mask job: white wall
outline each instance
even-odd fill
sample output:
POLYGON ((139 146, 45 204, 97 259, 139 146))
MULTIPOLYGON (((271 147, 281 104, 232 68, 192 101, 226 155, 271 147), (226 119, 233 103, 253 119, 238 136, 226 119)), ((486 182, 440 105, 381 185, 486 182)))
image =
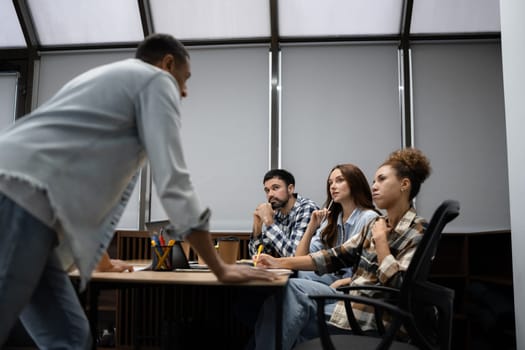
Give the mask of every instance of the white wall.
POLYGON ((0 131, 13 123, 15 119, 16 94, 17 90, 17 85, 18 73, 0 73, 0 107, 1 105, 0 114, 0 131))
MULTIPOLYGON (((506 152, 506 142, 500 47, 498 43, 413 44, 412 55, 413 67, 415 146, 420 147, 430 158, 434 171, 423 187, 416 203, 421 216, 428 217, 442 200, 450 198, 459 200, 462 206, 461 216, 447 227, 447 232, 471 232, 510 229, 506 152)), ((376 168, 390 152, 402 146, 397 47, 392 44, 369 44, 365 45, 328 44, 324 45, 283 45, 282 50, 282 85, 281 146, 278 150, 282 160, 281 166, 294 173, 297 183, 296 190, 321 205, 325 198, 325 182, 329 171, 335 164, 350 162, 360 166, 371 182, 376 168)), ((188 165, 202 202, 213 211, 211 226, 214 231, 250 231, 252 212, 257 204, 265 199, 262 187, 262 178, 268 167, 270 148, 277 145, 269 145, 269 63, 268 48, 264 46, 238 47, 190 48, 193 75, 189 82, 189 97, 183 101, 183 141, 188 165)), ((37 89, 38 104, 42 103, 72 77, 94 66, 132 56, 132 50, 117 52, 96 52, 45 54, 41 59, 37 89)), ((138 228, 139 193, 137 187, 118 228, 138 228)), ((155 221, 167 218, 153 189, 151 203, 151 217, 144 219, 155 221)))
POLYGON ((506 148, 505 117, 500 43, 437 43, 412 45, 413 101, 415 146, 421 148, 430 158, 433 169, 432 175, 423 186, 417 200, 418 210, 427 218, 443 199, 457 199, 461 205, 461 215, 446 227, 445 232, 478 232, 510 229, 506 148))
MULTIPOLYGON (((183 100, 182 123, 182 137, 186 160, 197 192, 203 204, 211 208, 212 214, 210 225, 212 231, 246 232, 251 230, 254 209, 261 200, 265 200, 262 182, 263 177, 269 166, 269 52, 266 46, 255 47, 199 48, 189 48, 192 71, 192 77, 188 82, 188 98, 183 100)), ((155 190, 152 190, 152 221, 167 219, 155 190)))
POLYGON ((525 142, 524 138, 525 124, 525 24, 525 2, 521 0, 506 0, 500 2, 501 14, 502 52, 505 98, 509 174, 510 204, 512 239, 513 273, 515 313, 517 340, 517 349, 525 349, 525 254, 525 211, 523 202, 525 191, 524 175, 525 171, 525 142))
POLYGON ((330 171, 336 164, 351 163, 359 166, 371 183, 376 169, 389 153, 402 145, 401 128, 401 116, 399 103, 398 62, 397 46, 392 44, 346 45, 332 45, 306 45, 284 46, 282 50, 282 117, 281 146, 282 166, 292 172, 296 179, 296 191, 302 195, 311 198, 321 206, 326 198, 326 181, 330 171))

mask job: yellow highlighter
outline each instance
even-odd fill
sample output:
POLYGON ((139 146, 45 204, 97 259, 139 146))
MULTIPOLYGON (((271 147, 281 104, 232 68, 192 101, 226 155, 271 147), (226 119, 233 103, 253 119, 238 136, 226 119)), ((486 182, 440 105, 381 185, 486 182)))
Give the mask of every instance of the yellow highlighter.
POLYGON ((254 262, 254 268, 257 264, 257 262, 261 253, 263 249, 263 245, 261 245, 263 244, 259 245, 256 258, 254 262))

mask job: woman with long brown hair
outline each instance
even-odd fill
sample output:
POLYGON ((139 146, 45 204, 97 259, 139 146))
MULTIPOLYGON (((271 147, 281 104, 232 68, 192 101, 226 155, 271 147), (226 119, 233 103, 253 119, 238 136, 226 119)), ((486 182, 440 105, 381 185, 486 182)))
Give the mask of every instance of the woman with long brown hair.
MULTIPOLYGON (((361 170, 352 163, 335 165, 331 170, 326 182, 326 200, 323 209, 315 210, 312 214, 307 228, 296 250, 296 256, 300 256, 341 245, 353 236, 361 231, 367 223, 378 216, 378 212, 374 211, 371 189, 365 176, 361 170)), ((351 267, 346 267, 338 271, 320 276, 311 271, 299 271, 298 277, 319 281, 336 288, 340 285, 348 283, 352 273, 351 267)))

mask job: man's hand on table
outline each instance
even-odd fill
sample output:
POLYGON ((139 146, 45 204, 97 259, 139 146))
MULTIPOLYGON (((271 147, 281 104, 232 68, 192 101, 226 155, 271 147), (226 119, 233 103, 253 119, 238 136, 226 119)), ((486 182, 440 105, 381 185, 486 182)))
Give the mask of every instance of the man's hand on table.
POLYGON ((273 281, 278 277, 274 273, 261 269, 256 269, 252 267, 245 265, 237 265, 223 264, 223 267, 216 275, 220 282, 244 282, 252 280, 273 281))
POLYGON ((133 272, 134 269, 132 265, 122 260, 116 259, 110 259, 108 254, 106 253, 102 256, 101 260, 95 270, 95 271, 100 272, 124 272, 126 271, 133 272))

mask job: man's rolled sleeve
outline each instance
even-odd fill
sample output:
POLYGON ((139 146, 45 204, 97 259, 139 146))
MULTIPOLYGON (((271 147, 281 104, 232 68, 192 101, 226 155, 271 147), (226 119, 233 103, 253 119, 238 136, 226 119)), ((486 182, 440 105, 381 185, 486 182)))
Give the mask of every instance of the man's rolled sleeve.
POLYGON ((206 208, 199 217, 198 221, 188 229, 185 228, 181 229, 171 223, 167 226, 166 231, 167 234, 170 239, 184 241, 188 235, 190 235, 192 231, 196 230, 201 231, 209 231, 209 223, 211 215, 211 210, 208 208, 206 208))

